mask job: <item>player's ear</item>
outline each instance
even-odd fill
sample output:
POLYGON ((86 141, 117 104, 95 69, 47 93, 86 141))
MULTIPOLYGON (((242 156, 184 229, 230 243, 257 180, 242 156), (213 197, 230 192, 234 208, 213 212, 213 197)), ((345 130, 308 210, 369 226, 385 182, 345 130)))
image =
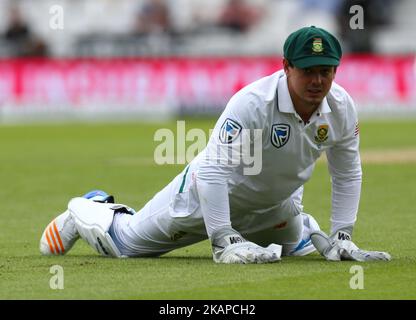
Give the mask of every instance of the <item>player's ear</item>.
POLYGON ((289 71, 289 68, 293 68, 293 66, 285 57, 283 60, 283 67, 286 74, 287 75, 289 71))

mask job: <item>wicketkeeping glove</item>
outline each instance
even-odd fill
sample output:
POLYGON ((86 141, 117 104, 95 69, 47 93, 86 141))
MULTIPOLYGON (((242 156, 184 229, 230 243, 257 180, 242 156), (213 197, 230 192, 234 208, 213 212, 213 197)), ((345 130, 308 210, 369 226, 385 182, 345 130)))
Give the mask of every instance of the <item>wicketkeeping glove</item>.
POLYGON ((312 232, 311 237, 311 241, 321 255, 330 261, 350 260, 363 262, 366 261, 375 261, 379 260, 383 261, 387 261, 391 260, 391 256, 386 252, 360 250, 351 240, 351 235, 344 230, 339 230, 329 237, 323 232, 321 230, 312 232))
POLYGON ((279 261, 281 254, 281 246, 276 244, 272 244, 265 248, 258 245, 252 242, 246 241, 239 232, 231 228, 223 228, 214 232, 211 237, 213 256, 213 260, 217 263, 221 263, 232 264, 237 263, 241 264, 256 263, 269 263, 279 261))

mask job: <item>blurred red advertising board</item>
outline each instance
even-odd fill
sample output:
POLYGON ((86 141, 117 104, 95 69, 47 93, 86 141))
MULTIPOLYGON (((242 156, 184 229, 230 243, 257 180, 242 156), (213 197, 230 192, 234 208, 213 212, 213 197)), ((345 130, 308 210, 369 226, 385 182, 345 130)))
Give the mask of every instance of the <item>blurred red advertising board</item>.
MULTIPOLYGON (((245 85, 263 76, 269 75, 281 68, 281 58, 271 57, 217 57, 215 58, 145 58, 123 59, 20 59, 0 60, 0 108, 40 110, 98 110, 102 109, 121 110, 138 110, 158 105, 162 105, 175 109, 185 106, 190 109, 202 106, 221 110, 232 95, 245 85)), ((359 110, 416 109, 416 71, 415 58, 411 56, 350 56, 344 58, 337 72, 336 81, 348 91, 355 101, 359 110)))

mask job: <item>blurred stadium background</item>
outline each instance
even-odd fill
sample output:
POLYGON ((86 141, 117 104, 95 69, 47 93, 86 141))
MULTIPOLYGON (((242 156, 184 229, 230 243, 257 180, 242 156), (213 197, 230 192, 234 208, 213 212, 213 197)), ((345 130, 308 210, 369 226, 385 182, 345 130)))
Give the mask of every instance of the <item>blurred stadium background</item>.
POLYGON ((345 87, 355 99, 360 113, 375 116, 416 114, 416 37, 412 34, 416 27, 413 17, 416 10, 416 1, 409 0, 178 0, 0 0, 0 123, 20 122, 25 121, 127 119, 159 119, 186 114, 209 115, 218 114, 233 93, 246 84, 280 68, 283 43, 289 33, 302 26, 315 25, 328 29, 341 39, 345 55, 335 80, 345 87), (351 30, 349 22, 354 15, 349 9, 358 3, 364 10, 364 29, 351 30))

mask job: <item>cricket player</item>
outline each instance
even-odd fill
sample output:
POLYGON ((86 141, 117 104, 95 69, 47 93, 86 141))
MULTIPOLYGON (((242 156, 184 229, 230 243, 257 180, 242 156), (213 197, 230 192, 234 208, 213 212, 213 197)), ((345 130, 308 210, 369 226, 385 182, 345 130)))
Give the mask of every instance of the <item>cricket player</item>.
POLYGON ((303 256, 316 250, 328 260, 334 261, 345 260, 367 261, 372 260, 390 260, 390 255, 384 252, 360 250, 351 240, 359 204, 362 176, 359 148, 358 120, 353 100, 343 88, 334 82, 337 67, 340 63, 342 52, 338 40, 326 30, 312 26, 300 29, 289 35, 284 45, 283 69, 246 86, 232 97, 216 124, 206 148, 177 176, 138 212, 123 204, 115 204, 113 197, 102 191, 93 191, 82 197, 73 198, 68 205, 68 209, 49 224, 41 237, 40 250, 43 255, 58 255, 67 253, 79 237, 85 240, 102 255, 118 257, 140 257, 159 256, 172 250, 196 243, 209 238, 212 245, 213 260, 218 263, 265 263, 279 261, 281 256, 303 256), (315 219, 302 210, 303 185, 311 178, 316 161, 324 151, 326 154, 332 187, 331 232, 329 237, 321 231, 315 219), (253 149, 257 170, 250 170, 244 159, 253 149))

